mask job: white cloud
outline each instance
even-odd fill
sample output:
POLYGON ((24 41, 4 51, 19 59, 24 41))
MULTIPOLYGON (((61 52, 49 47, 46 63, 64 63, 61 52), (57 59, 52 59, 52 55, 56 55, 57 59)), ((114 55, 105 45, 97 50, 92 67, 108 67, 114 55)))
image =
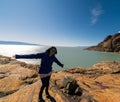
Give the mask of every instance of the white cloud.
POLYGON ((91 10, 91 16, 92 14, 91 20, 92 25, 93 24, 97 24, 96 23, 98 20, 99 16, 103 14, 102 6, 100 4, 98 5, 91 10))

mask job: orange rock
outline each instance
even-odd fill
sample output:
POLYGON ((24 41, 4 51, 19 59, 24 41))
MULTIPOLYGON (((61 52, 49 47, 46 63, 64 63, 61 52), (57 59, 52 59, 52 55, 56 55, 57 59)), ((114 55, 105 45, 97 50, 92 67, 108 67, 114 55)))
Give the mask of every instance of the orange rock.
MULTIPOLYGON (((85 69, 87 68, 80 68, 64 69, 61 71, 57 72, 53 72, 52 76, 51 77, 49 91, 51 95, 56 101, 57 102, 91 102, 89 101, 98 102, 120 102, 120 62, 101 62, 97 64, 96 64, 91 68, 85 69), (68 77, 73 77, 75 81, 76 80, 78 85, 81 90, 82 94, 79 94, 76 98, 75 94, 71 95, 68 93, 63 93, 65 92, 56 85, 58 84, 62 84, 61 82, 59 83, 59 81, 68 77)), ((38 102, 38 98, 39 90, 41 86, 41 82, 39 76, 37 72, 37 66, 28 64, 14 60, 12 60, 8 57, 2 57, 1 55, 0 60, 0 102, 38 102)), ((45 100, 45 102, 50 102, 50 99, 47 99, 45 94, 44 92, 43 97, 45 100)), ((72 88, 67 88, 70 89, 72 88)))

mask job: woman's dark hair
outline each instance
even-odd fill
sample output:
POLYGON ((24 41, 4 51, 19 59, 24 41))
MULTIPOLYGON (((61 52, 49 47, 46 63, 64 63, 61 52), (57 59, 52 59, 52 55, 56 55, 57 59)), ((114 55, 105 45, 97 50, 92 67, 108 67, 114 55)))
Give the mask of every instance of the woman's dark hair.
POLYGON ((51 53, 50 52, 51 49, 55 49, 55 54, 57 54, 57 48, 53 46, 49 48, 48 48, 45 52, 51 53))

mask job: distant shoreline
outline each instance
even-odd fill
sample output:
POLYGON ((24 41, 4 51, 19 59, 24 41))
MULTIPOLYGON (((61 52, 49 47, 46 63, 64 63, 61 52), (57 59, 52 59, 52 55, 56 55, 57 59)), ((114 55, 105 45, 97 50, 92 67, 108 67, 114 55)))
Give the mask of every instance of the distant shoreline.
POLYGON ((1 44, 4 45, 34 45, 41 46, 38 44, 28 43, 24 42, 14 41, 0 41, 0 46, 1 44))
POLYGON ((22 45, 27 46, 41 46, 43 45, 31 44, 0 44, 0 45, 4 45, 2 46, 7 45, 19 45, 24 46, 22 45))

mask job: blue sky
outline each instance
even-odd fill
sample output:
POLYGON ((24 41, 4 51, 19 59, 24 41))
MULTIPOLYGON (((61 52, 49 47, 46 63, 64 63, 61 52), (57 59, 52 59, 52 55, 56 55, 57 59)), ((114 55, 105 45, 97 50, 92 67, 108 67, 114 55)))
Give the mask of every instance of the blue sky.
POLYGON ((0 0, 0 40, 13 41, 20 41, 24 42, 35 43, 45 45, 49 45, 70 46, 76 46, 95 45, 97 44, 104 39, 107 35, 114 34, 120 31, 120 1, 118 0, 0 0))

